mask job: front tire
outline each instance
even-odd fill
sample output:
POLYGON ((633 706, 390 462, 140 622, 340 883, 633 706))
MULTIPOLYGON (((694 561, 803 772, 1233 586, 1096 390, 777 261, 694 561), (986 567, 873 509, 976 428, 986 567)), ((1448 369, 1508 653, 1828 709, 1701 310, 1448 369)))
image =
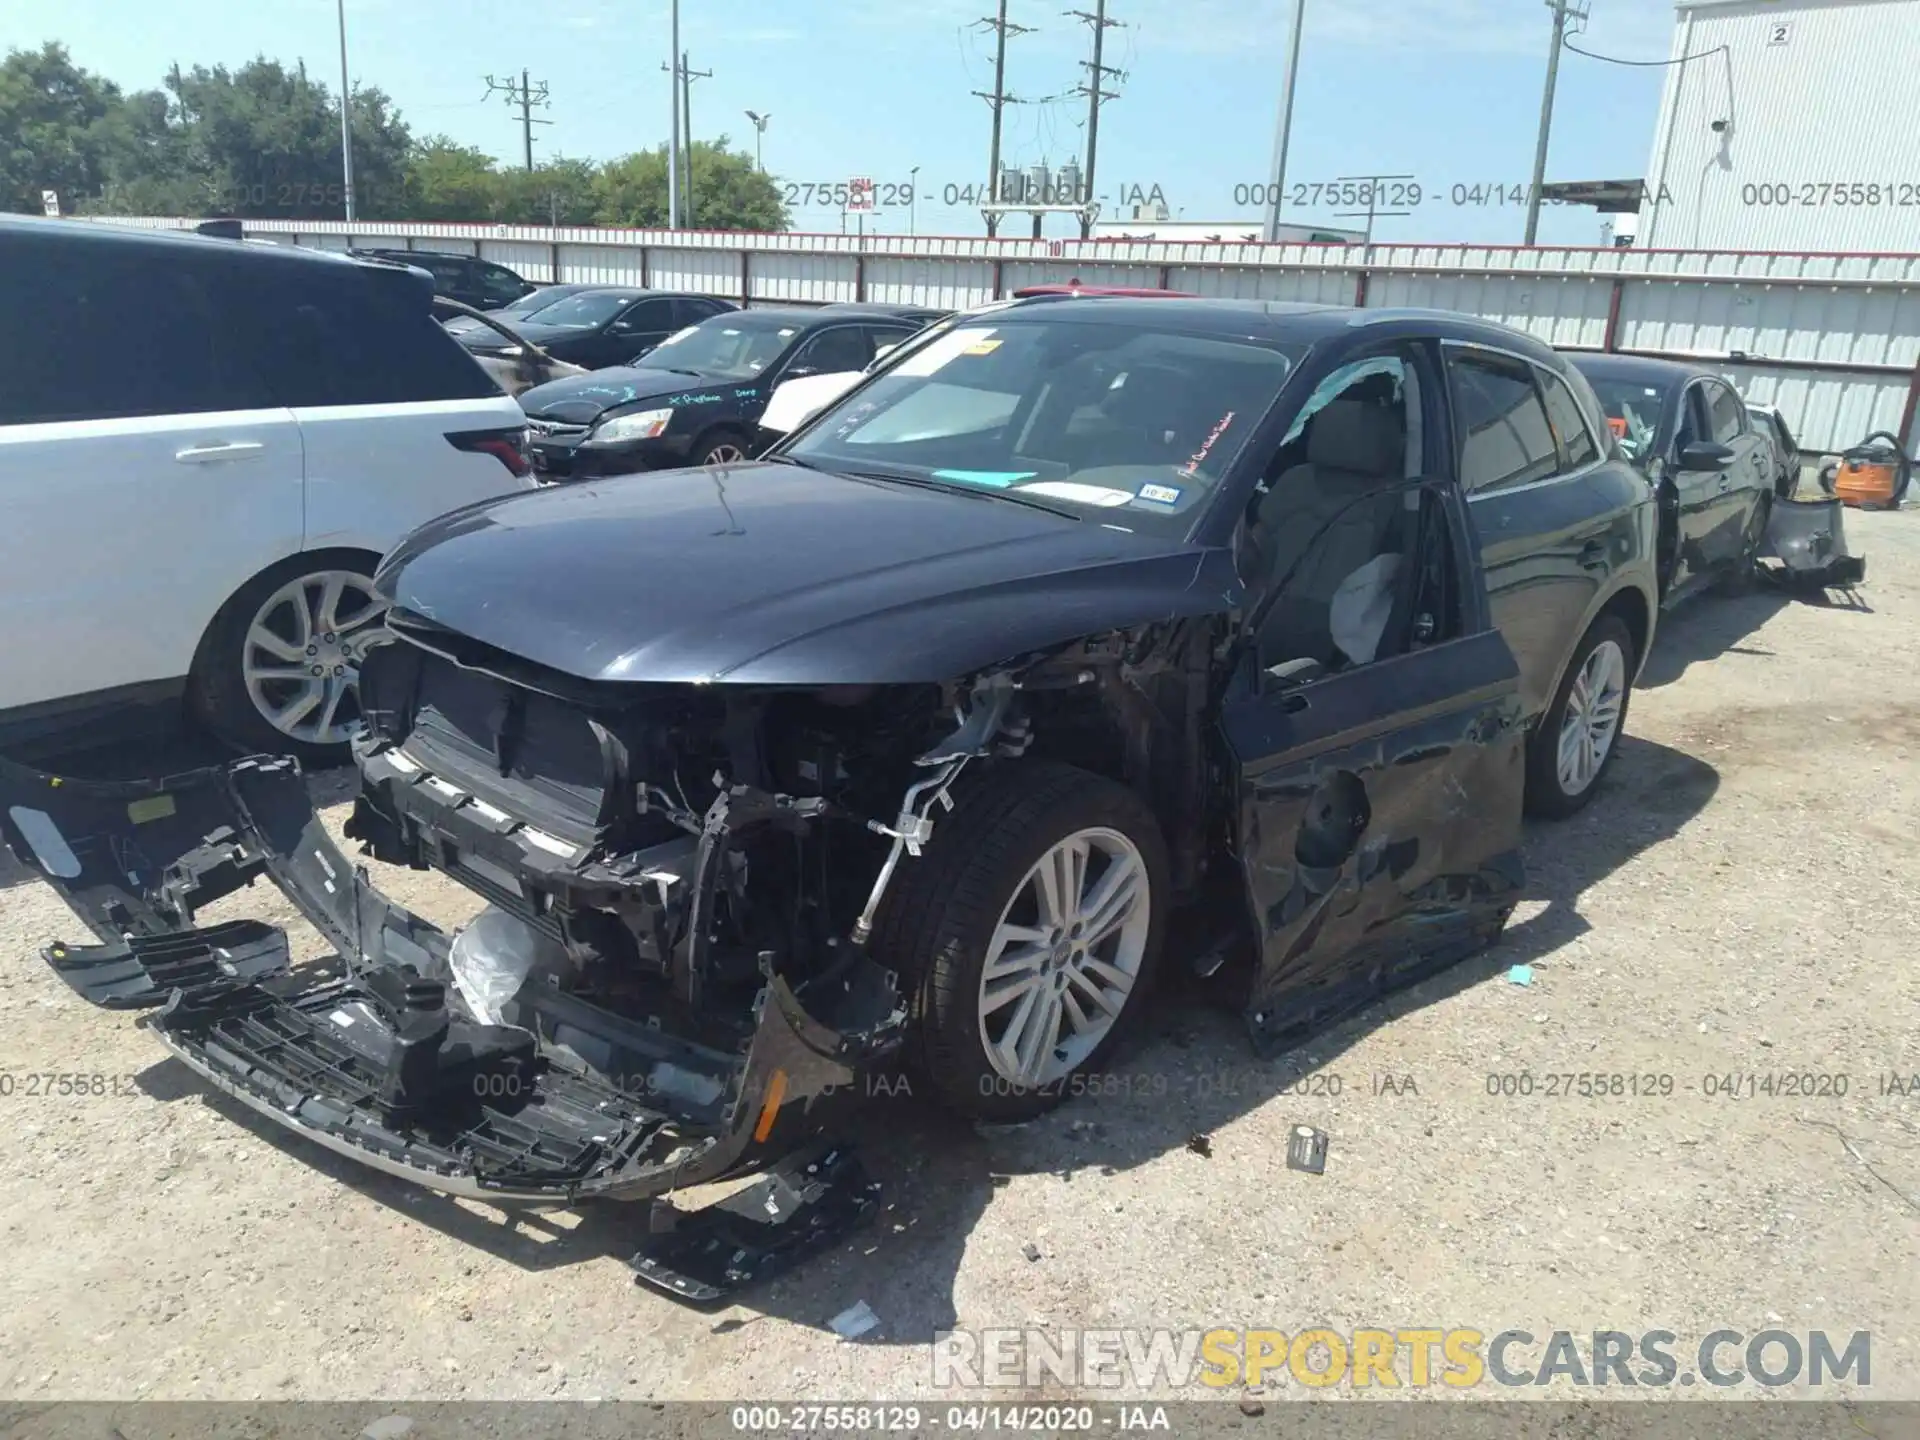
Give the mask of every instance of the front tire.
POLYGON ((873 953, 901 974, 913 1018, 908 1063, 941 1104, 969 1118, 999 1122, 1027 1120, 1056 1106, 1105 1061, 1142 1014, 1155 977, 1170 901, 1167 849, 1151 810, 1134 792, 1113 781, 1062 764, 1032 761, 996 767, 938 825, 920 860, 906 860, 879 918, 873 953))
POLYGON ((1616 616, 1603 615, 1594 622, 1576 647, 1557 692, 1528 743, 1527 811, 1542 818, 1565 819, 1586 807, 1615 756, 1627 716, 1636 651, 1627 626, 1616 616))
POLYGON ((370 577, 374 562, 360 552, 336 551, 296 555, 266 571, 241 589, 220 611, 203 639, 189 687, 189 707, 214 735, 251 752, 291 754, 316 767, 344 764, 349 757, 348 727, 359 718, 356 671, 367 644, 380 632, 386 606, 374 595, 370 577))
POLYGON ((728 464, 740 464, 749 459, 750 442, 742 435, 729 430, 721 430, 704 439, 699 446, 691 463, 693 467, 728 464))

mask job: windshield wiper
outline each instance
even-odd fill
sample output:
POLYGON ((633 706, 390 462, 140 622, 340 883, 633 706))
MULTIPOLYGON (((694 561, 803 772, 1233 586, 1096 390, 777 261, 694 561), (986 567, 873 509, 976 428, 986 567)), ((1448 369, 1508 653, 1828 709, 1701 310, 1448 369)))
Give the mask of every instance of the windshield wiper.
POLYGON ((1020 505, 1081 522, 1085 517, 1075 511, 1031 497, 1000 489, 973 487, 962 484, 882 472, 846 470, 839 472, 864 478, 989 501, 997 500, 1020 505))
POLYGON ((664 366, 653 366, 648 368, 660 369, 670 373, 688 375, 697 378, 706 378, 703 372, 680 367, 664 366))

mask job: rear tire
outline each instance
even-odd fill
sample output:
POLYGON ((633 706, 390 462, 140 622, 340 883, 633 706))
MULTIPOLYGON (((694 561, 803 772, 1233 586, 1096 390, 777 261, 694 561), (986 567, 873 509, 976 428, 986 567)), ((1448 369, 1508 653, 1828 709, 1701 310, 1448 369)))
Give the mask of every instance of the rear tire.
POLYGON ((905 860, 879 916, 872 953, 900 974, 911 1012, 908 1067, 945 1107, 978 1121, 1015 1122, 1042 1114, 1085 1085, 1148 1008, 1170 905, 1169 865, 1164 841, 1151 810, 1134 792, 1111 780, 1052 761, 996 766, 938 825, 921 858, 905 860), (1048 906, 1051 894, 1069 895, 1066 903, 1048 906))
POLYGON ((1526 809, 1540 818, 1565 819, 1579 812, 1592 799, 1619 749, 1619 740, 1624 731, 1635 668, 1635 647, 1626 625, 1615 615, 1602 615, 1592 624, 1574 650, 1558 690, 1529 740, 1527 754, 1526 809))
POLYGON ((316 551, 293 556, 262 573, 234 595, 215 617, 200 645, 188 689, 189 710, 217 737, 250 752, 294 755, 315 768, 341 765, 351 758, 346 727, 358 718, 356 665, 368 641, 380 632, 384 607, 372 598, 370 578, 377 560, 359 551, 316 551))

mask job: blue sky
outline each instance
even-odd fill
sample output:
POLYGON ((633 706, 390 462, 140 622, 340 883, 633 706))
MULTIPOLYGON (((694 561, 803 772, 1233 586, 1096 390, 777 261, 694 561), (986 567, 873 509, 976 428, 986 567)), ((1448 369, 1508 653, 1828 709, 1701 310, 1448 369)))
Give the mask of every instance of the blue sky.
MULTIPOLYGON (((978 211, 944 203, 950 188, 985 182, 989 108, 968 92, 991 87, 992 33, 970 25, 994 10, 994 0, 681 0, 682 41, 695 69, 714 72, 691 87, 695 134, 753 147, 747 108, 769 114, 763 163, 783 180, 824 184, 863 174, 892 185, 919 166, 914 221, 920 233, 982 234, 978 211)), ((1309 0, 1288 176, 1299 183, 1385 173, 1415 176, 1427 198, 1416 213, 1377 222, 1381 241, 1518 243, 1525 210, 1510 204, 1455 204, 1454 186, 1523 186, 1530 175, 1551 18, 1543 0, 1309 0)), ((346 0, 352 78, 388 91, 417 133, 439 132, 518 162, 519 123, 500 96, 485 101, 485 77, 528 69, 551 90, 535 153, 601 159, 659 143, 667 128, 667 0, 346 0)), ((1101 115, 1098 193, 1113 203, 1123 190, 1158 188, 1176 214, 1196 221, 1250 218, 1258 207, 1234 203, 1236 189, 1268 178, 1285 60, 1289 0, 1110 0, 1106 62, 1128 72, 1101 115)), ((0 48, 62 40, 80 63, 129 86, 153 86, 171 63, 241 63, 260 52, 338 82, 335 0, 64 0, 56 7, 8 6, 0 17, 0 48)), ((1638 178, 1646 170, 1663 71, 1610 65, 1563 55, 1548 179, 1638 178)), ((1034 30, 1009 42, 1008 91, 1036 102, 1008 107, 1003 150, 1009 162, 1059 161, 1083 149, 1084 99, 1039 103, 1080 83, 1089 30, 1061 12, 1092 8, 1089 0, 1011 0, 1009 18, 1034 30)), ((1629 59, 1665 58, 1672 33, 1671 0, 1593 0, 1581 47, 1629 59)), ((1573 207, 1546 211, 1542 241, 1598 244, 1601 216, 1573 207)), ((839 230, 839 210, 799 208, 798 228, 839 230)), ((906 230, 905 210, 869 219, 869 229, 906 230)), ((1288 218, 1353 226, 1324 210, 1288 218)))

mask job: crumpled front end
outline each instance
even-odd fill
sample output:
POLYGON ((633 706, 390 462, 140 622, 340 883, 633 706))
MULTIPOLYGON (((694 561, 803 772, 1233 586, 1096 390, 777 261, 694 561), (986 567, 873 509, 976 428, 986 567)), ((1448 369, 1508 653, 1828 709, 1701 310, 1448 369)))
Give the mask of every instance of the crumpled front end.
MULTIPOLYGON (((147 782, 92 782, 49 776, 0 760, 0 831, 17 857, 53 884, 98 939, 95 945, 53 944, 43 953, 56 974, 92 1004, 145 1010, 141 1022, 191 1069, 264 1116, 336 1152, 440 1191, 502 1201, 564 1204, 587 1197, 637 1198, 763 1167, 815 1131, 829 1099, 897 1045, 904 1019, 890 975, 856 951, 799 983, 768 973, 736 1025, 716 1027, 666 1003, 644 1016, 622 1011, 588 989, 530 984, 507 1005, 500 1024, 477 1019, 451 982, 449 935, 383 896, 332 842, 315 815, 295 761, 258 757, 147 782), (265 875, 338 952, 345 974, 291 965, 285 932, 255 920, 198 925, 201 910, 265 875)), ((695 845, 685 901, 698 915, 727 867, 724 808, 711 845, 695 845)), ((632 877, 606 874, 591 881, 621 892, 632 877)), ((495 841, 525 844, 509 826, 495 841)))

